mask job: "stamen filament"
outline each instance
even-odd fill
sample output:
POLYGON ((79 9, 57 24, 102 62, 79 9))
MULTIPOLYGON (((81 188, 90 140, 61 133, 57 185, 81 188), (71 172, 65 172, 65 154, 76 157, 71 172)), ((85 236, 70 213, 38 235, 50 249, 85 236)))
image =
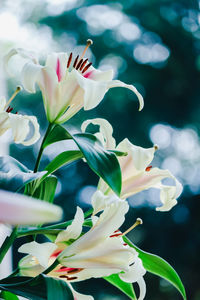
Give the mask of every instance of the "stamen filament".
POLYGON ((120 235, 122 236, 126 235, 128 233, 133 230, 133 229, 139 225, 141 225, 143 223, 142 219, 138 218, 137 218, 136 222, 128 229, 123 233, 120 235))
POLYGON ((16 90, 5 105, 4 108, 4 109, 9 106, 9 105, 11 102, 22 89, 22 87, 21 86, 17 86, 16 90))
POLYGON ((90 39, 88 39, 87 42, 86 46, 80 58, 81 60, 83 58, 87 50, 93 43, 94 42, 90 39))

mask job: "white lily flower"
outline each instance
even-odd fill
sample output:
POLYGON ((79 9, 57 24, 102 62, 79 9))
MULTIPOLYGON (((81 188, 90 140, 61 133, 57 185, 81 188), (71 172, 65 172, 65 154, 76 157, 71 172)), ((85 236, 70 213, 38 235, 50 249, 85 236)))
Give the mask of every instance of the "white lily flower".
MULTIPOLYGON (((178 180, 173 176, 169 170, 164 170, 157 168, 153 168, 150 165, 154 157, 154 154, 158 147, 156 146, 147 149, 137 146, 133 145, 128 139, 124 139, 117 147, 113 149, 116 150, 127 153, 127 155, 118 157, 122 173, 122 189, 121 193, 120 198, 124 199, 130 196, 150 188, 155 188, 160 189, 160 199, 162 203, 162 206, 156 208, 157 211, 166 211, 170 210, 173 206, 177 204, 177 199, 180 195, 182 191, 182 186, 178 180), (174 181, 174 185, 166 185, 162 184, 162 180, 166 178, 170 178, 174 181)), ((107 130, 105 120, 99 119, 94 119, 83 122, 82 127, 83 131, 85 131, 90 123, 100 126, 99 132, 95 135, 98 137, 100 136, 100 140, 103 144, 106 149, 113 150, 108 144, 107 141, 112 140, 113 142, 112 129, 110 123, 107 130)), ((103 209, 105 208, 106 196, 112 194, 112 191, 101 178, 99 182, 98 188, 102 193, 106 193, 104 200, 101 195, 101 204, 97 199, 98 205, 103 209)), ((94 194, 94 198, 98 197, 98 194, 94 194)), ((95 209, 98 209, 96 205, 95 203, 95 209)), ((111 143, 114 145, 114 142, 111 143)))
POLYGON ((29 197, 19 194, 8 192, 0 189, 0 223, 6 223, 10 224, 17 225, 21 224, 22 225, 46 223, 51 222, 55 222, 60 220, 62 215, 62 209, 56 205, 50 204, 40 200, 34 200, 33 198, 29 197))
MULTIPOLYGON (((146 272, 142 265, 141 261, 138 257, 136 250, 125 244, 121 236, 122 234, 118 229, 124 221, 129 207, 126 201, 112 201, 106 208, 89 231, 70 244, 68 241, 73 237, 79 237, 80 231, 76 231, 76 223, 80 229, 80 223, 83 223, 81 209, 78 209, 74 220, 68 232, 67 231, 68 227, 64 233, 60 232, 55 243, 47 243, 41 244, 34 242, 28 243, 23 245, 19 248, 19 252, 26 253, 29 255, 22 259, 19 265, 21 274, 36 276, 51 264, 57 258, 60 264, 48 274, 51 276, 60 278, 67 281, 74 282, 88 279, 93 277, 96 278, 107 276, 115 273, 119 274, 120 278, 127 282, 140 282, 146 272), (65 233, 67 240, 64 241, 65 233), (40 256, 46 256, 44 259, 40 256), (53 248, 56 244, 56 249, 53 248)), ((141 285, 142 289, 140 294, 145 295, 145 288, 141 285)))
MULTIPOLYGON (((31 53, 29 62, 26 63, 22 71, 22 82, 25 89, 29 92, 34 93, 35 91, 35 84, 37 83, 42 93, 47 118, 50 123, 56 123, 60 124, 65 122, 77 113, 81 109, 90 110, 97 106, 101 101, 108 90, 114 87, 124 87, 133 91, 138 98, 140 104, 139 109, 140 111, 143 107, 143 99, 141 95, 133 85, 129 85, 117 80, 113 80, 113 71, 111 70, 103 72, 91 67, 92 63, 88 63, 88 59, 83 59, 85 53, 88 47, 93 43, 88 39, 86 47, 80 58, 77 56, 72 65, 72 52, 69 56, 65 53, 53 53, 47 56, 46 62, 44 66, 40 65, 31 53)), ((22 49, 15 49, 6 56, 7 64, 9 60, 13 55, 18 54, 27 58, 28 54, 25 50, 24 55, 22 49)))
POLYGON ((8 101, 7 103, 4 97, 0 97, 0 136, 4 134, 7 130, 11 129, 12 131, 13 138, 15 143, 20 143, 26 146, 28 146, 34 144, 40 137, 39 129, 39 125, 35 116, 31 116, 16 114, 11 113, 13 109, 9 105, 10 103, 16 95, 21 89, 20 87, 17 87, 16 91, 8 101), (32 124, 34 129, 34 132, 31 138, 26 139, 29 134, 31 128, 30 124, 32 124))

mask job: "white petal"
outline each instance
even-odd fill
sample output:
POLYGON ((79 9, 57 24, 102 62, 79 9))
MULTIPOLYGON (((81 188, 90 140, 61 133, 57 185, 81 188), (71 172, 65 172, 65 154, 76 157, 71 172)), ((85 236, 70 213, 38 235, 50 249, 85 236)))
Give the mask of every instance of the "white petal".
POLYGON ((58 257, 58 259, 62 265, 75 268, 81 268, 94 269, 98 268, 102 269, 106 269, 106 276, 108 271, 108 269, 112 269, 111 273, 119 273, 120 270, 127 271, 129 267, 129 261, 131 261, 133 256, 134 249, 124 247, 119 238, 115 237, 109 238, 102 240, 94 245, 90 243, 90 238, 87 242, 88 245, 83 248, 79 248, 79 250, 75 249, 74 245, 80 238, 75 242, 66 248, 58 257))
MULTIPOLYGON (((87 256, 88 258, 89 253, 95 256, 95 251, 100 251, 101 246, 106 239, 111 235, 112 235, 114 231, 119 229, 119 228, 123 223, 125 219, 125 215, 128 211, 129 207, 127 202, 122 200, 122 201, 112 203, 112 204, 105 208, 104 212, 100 216, 98 220, 95 224, 91 229, 63 251, 60 256, 61 260, 65 256, 69 256, 73 254, 77 253, 81 255, 81 253, 88 252, 83 262, 87 261, 87 256), (94 251, 94 247, 99 249, 94 251)), ((69 258, 73 261, 76 256, 69 258)), ((110 239, 114 241, 114 238, 110 239)), ((108 249, 107 250, 109 253, 108 249)), ((68 262, 68 257, 67 260, 68 262)))
POLYGON ((37 276, 45 270, 46 269, 39 264, 37 259, 31 255, 26 255, 28 256, 23 257, 20 261, 18 265, 20 270, 20 275, 23 276, 35 277, 37 276))
POLYGON ((100 133, 102 137, 101 141, 103 141, 103 144, 106 149, 115 149, 116 145, 116 142, 112 135, 113 133, 113 129, 111 125, 107 120, 101 118, 97 118, 95 119, 90 119, 83 122, 81 128, 82 131, 85 132, 89 124, 98 125, 99 127, 99 133, 100 133))
POLYGON ((174 186, 161 185, 160 188, 161 190, 160 195, 160 199, 163 204, 162 206, 156 208, 157 211, 168 211, 174 206, 177 204, 177 200, 176 200, 180 195, 181 194, 183 189, 182 186, 179 181, 172 176, 172 177, 174 180, 176 185, 174 186))
POLYGON ((92 66, 91 66, 87 72, 83 75, 84 77, 89 78, 96 81, 111 81, 113 78, 113 71, 112 69, 104 71, 103 71, 96 69, 92 66))
MULTIPOLYGON (((116 149, 123 152, 127 152, 128 154, 127 156, 119 157, 120 164, 122 169, 125 164, 128 166, 131 172, 131 167, 133 168, 132 173, 136 170, 140 171, 144 171, 149 165, 152 161, 153 160, 155 151, 157 148, 156 146, 151 148, 144 148, 137 146, 133 144, 126 138, 121 142, 119 144, 116 149), (129 161, 129 163, 126 162, 129 161)), ((128 176, 123 176, 126 177, 128 176)))
POLYGON ((80 86, 84 91, 84 109, 87 110, 93 109, 95 107, 100 103, 108 89, 108 83, 105 81, 97 81, 90 79, 86 78, 83 76, 77 71, 75 71, 75 73, 78 83, 80 86))
POLYGON ((5 112, 1 112, 3 113, 0 113, 0 136, 4 134, 9 128, 10 130, 10 123, 8 115, 9 114, 5 112))
POLYGON ((103 194, 102 191, 98 190, 92 195, 92 200, 91 198, 93 209, 94 209, 93 214, 94 215, 103 210, 108 206, 116 202, 116 203, 121 201, 120 197, 119 199, 115 194, 108 195, 108 196, 103 194))
POLYGON ((13 75, 10 73, 8 65, 11 58, 16 55, 20 55, 23 58, 30 60, 34 63, 37 63, 37 58, 34 52, 28 51, 24 49, 20 48, 14 48, 13 50, 12 48, 4 58, 4 65, 7 72, 11 77, 13 75))
POLYGON ((42 66, 41 66, 37 64, 31 63, 33 62, 29 62, 25 64, 22 70, 21 76, 22 80, 22 83, 25 90, 31 93, 35 93, 36 91, 35 86, 37 82, 38 84, 39 79, 41 75, 42 66))
POLYGON ((140 294, 139 298, 137 299, 139 300, 143 300, 145 298, 146 292, 146 286, 145 282, 143 278, 140 278, 137 282, 139 286, 140 294))
POLYGON ((48 268, 49 259, 52 253, 57 249, 57 245, 56 245, 53 243, 48 242, 46 243, 40 244, 34 241, 33 242, 27 243, 22 245, 18 250, 18 252, 23 253, 25 253, 33 256, 36 257, 40 265, 44 267, 44 268, 48 268))
POLYGON ((77 239, 80 235, 82 231, 82 227, 84 220, 84 215, 82 209, 79 207, 77 207, 77 211, 76 213, 73 221, 72 224, 67 227, 66 230, 61 231, 58 235, 55 241, 55 243, 61 242, 63 241, 67 241, 70 239, 77 239))
POLYGON ((45 65, 51 68, 55 71, 59 73, 59 74, 56 75, 59 77, 59 81, 61 81, 65 75, 66 73, 67 68, 68 56, 66 53, 53 53, 47 56, 46 64, 45 65))
POLYGON ((121 81, 117 80, 114 80, 110 82, 108 88, 119 87, 123 87, 129 89, 135 93, 139 101, 139 111, 141 111, 143 109, 144 105, 144 101, 142 96, 133 85, 126 84, 121 81))
POLYGON ((94 300, 94 299, 93 297, 88 295, 84 295, 80 293, 79 293, 73 289, 72 285, 71 284, 67 282, 67 283, 69 286, 73 294, 74 298, 74 300, 94 300))
POLYGON ((28 146, 36 142, 40 137, 39 129, 39 125, 37 121, 36 117, 32 116, 23 116, 23 115, 8 113, 10 123, 10 127, 12 130, 12 132, 15 143, 21 143, 26 146, 28 146), (31 122, 34 128, 34 132, 32 136, 32 137, 25 141, 30 131, 30 123, 28 122, 31 122))
POLYGON ((146 272, 146 271, 143 266, 142 263, 141 259, 138 258, 136 252, 134 263, 130 268, 129 270, 124 273, 120 274, 119 275, 119 276, 123 281, 131 283, 137 282, 141 277, 143 277, 146 272))
POLYGON ((32 224, 59 221, 62 215, 62 211, 60 207, 38 200, 33 200, 33 198, 22 195, 0 190, 0 223, 19 224, 32 224))
POLYGON ((0 97, 0 113, 3 112, 6 105, 6 101, 5 97, 0 97))

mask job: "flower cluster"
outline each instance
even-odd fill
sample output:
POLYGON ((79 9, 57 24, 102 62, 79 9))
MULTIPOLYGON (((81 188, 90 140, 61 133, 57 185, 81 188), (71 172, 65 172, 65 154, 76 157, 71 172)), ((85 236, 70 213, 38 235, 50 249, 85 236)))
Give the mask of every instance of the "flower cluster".
MULTIPOLYGON (((12 49, 5 58, 5 66, 9 70, 10 59, 17 54, 26 60, 22 70, 21 77, 23 88, 30 93, 36 93, 36 83, 42 94, 45 111, 49 126, 40 148, 34 172, 34 178, 27 177, 26 173, 33 173, 20 165, 23 170, 21 177, 22 184, 21 189, 25 186, 24 193, 32 198, 0 190, 1 203, 0 222, 16 225, 23 224, 41 224, 37 227, 21 229, 17 232, 15 227, 15 237, 39 233, 50 239, 42 244, 36 240, 21 245, 19 252, 27 254, 20 260, 17 275, 22 276, 36 277, 42 273, 65 282, 76 300, 86 299, 91 300, 92 296, 83 295, 75 291, 72 286, 73 282, 81 281, 92 278, 108 278, 115 273, 119 282, 128 284, 137 283, 139 287, 139 293, 138 300, 143 300, 146 293, 146 285, 143 277, 147 271, 136 247, 126 241, 125 235, 143 221, 139 219, 123 233, 120 228, 125 221, 125 216, 129 209, 127 198, 132 195, 151 188, 160 189, 160 206, 155 209, 159 211, 168 211, 177 203, 177 199, 181 193, 182 187, 176 178, 167 170, 151 167, 157 145, 147 149, 134 145, 126 138, 116 145, 111 124, 106 120, 99 118, 84 121, 79 136, 84 137, 85 148, 79 145, 80 153, 76 150, 62 153, 57 157, 46 167, 44 172, 37 172, 44 147, 63 139, 61 132, 66 131, 60 124, 64 123, 74 116, 80 109, 89 110, 95 108, 102 100, 109 89, 115 87, 124 87, 135 93, 139 101, 139 110, 143 109, 143 100, 142 96, 133 85, 126 84, 118 80, 113 80, 113 70, 103 72, 94 68, 85 56, 88 47, 92 45, 92 41, 88 40, 82 55, 74 57, 73 53, 54 53, 47 56, 45 65, 41 65, 35 54, 22 49, 12 49), (52 202, 57 182, 51 174, 61 166, 76 159, 83 158, 90 165, 86 153, 89 149, 87 127, 91 124, 99 126, 99 131, 92 135, 92 139, 97 156, 94 151, 90 157, 95 160, 95 167, 104 165, 106 176, 101 172, 96 171, 100 178, 97 188, 91 199, 92 209, 89 214, 90 218, 85 217, 82 209, 78 206, 74 219, 63 228, 63 223, 44 228, 41 223, 58 220, 61 216, 61 210, 57 206, 32 199, 37 198, 52 202), (107 166, 107 161, 113 154, 115 163, 115 169, 121 170, 120 177, 116 180, 121 181, 121 190, 117 196, 113 187, 107 179, 114 171, 107 166), (162 182, 165 178, 169 178, 173 181, 173 185, 167 185, 162 182), (51 135, 56 128, 60 130, 58 135, 51 135), (102 150, 99 154, 98 147, 102 150), (68 156, 62 155, 67 152, 68 156)), ((30 116, 14 113, 10 103, 22 88, 18 87, 7 103, 4 97, 0 98, 0 135, 11 129, 15 143, 20 143, 26 146, 34 144, 40 138, 39 125, 35 116, 30 116)), ((0 178, 10 179, 7 171, 0 170, 2 174, 0 178)), ((0 251, 0 258, 3 258, 8 242, 0 251)), ((67 132, 67 138, 74 137, 67 132)), ((14 238, 11 234, 10 242, 14 238)))

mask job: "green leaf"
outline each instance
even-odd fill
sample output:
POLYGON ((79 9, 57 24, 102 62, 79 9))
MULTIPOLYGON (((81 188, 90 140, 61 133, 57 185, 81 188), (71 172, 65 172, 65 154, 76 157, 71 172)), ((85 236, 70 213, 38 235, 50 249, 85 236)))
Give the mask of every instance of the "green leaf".
POLYGON ((40 172, 34 173, 28 169, 22 164, 18 161, 12 157, 8 156, 3 156, 1 157, 0 158, 0 189, 3 189, 15 192, 21 188, 26 184, 40 177, 46 173, 44 172, 40 172))
POLYGON ((9 277, 4 279, 0 281, 0 289, 14 293, 18 295, 29 299, 38 300, 50 300, 54 299, 65 300, 73 300, 74 298, 71 291, 69 287, 65 281, 52 278, 42 274, 34 278, 26 277, 9 277))
POLYGON ((80 133, 75 135, 74 133, 73 138, 79 148, 83 154, 88 164, 93 171, 105 181, 116 194, 120 195, 121 189, 121 171, 119 163, 115 154, 104 149, 98 139, 94 135, 87 133, 80 133))
POLYGON ((82 153, 88 164, 91 169, 107 183, 110 187, 116 194, 120 195, 121 189, 121 172, 119 163, 116 156, 112 151, 108 151, 104 149, 100 142, 94 135, 87 133, 82 133, 70 134, 66 129, 59 125, 56 125, 51 131, 48 136, 43 145, 43 149, 44 148, 53 143, 60 141, 60 140, 73 139, 82 153))
POLYGON ((6 300, 19 300, 19 298, 14 294, 7 291, 2 291, 0 295, 0 298, 6 300))
POLYGON ((71 292, 71 291, 67 285, 63 280, 59 280, 51 277, 47 277, 46 279, 47 287, 48 295, 47 293, 47 298, 48 300, 63 299, 74 299, 74 298, 71 292), (68 289, 68 293, 70 292, 71 294, 67 298, 66 289, 66 285, 68 289))
POLYGON ((45 169, 48 172, 42 177, 44 178, 50 174, 51 174, 61 167, 83 157, 83 154, 78 150, 71 150, 63 152, 56 157, 49 163, 45 169))
POLYGON ((52 144, 59 141, 64 140, 72 139, 71 135, 68 132, 65 128, 59 125, 55 125, 47 137, 43 144, 43 149, 52 144))
POLYGON ((187 299, 185 289, 181 280, 178 274, 177 273, 170 264, 163 259, 158 256, 144 251, 135 246, 127 237, 123 237, 125 242, 130 246, 134 248, 139 254, 139 258, 142 260, 144 268, 151 273, 163 278, 169 282, 179 291, 183 298, 185 300, 187 299))
POLYGON ((118 274, 113 274, 107 277, 104 277, 104 279, 116 287, 129 297, 130 299, 137 300, 132 284, 130 283, 125 282, 121 280, 118 274))
POLYGON ((48 176, 41 182, 34 192, 32 196, 32 197, 43 200, 50 203, 53 203, 56 189, 57 185, 57 178, 54 176, 48 176))

